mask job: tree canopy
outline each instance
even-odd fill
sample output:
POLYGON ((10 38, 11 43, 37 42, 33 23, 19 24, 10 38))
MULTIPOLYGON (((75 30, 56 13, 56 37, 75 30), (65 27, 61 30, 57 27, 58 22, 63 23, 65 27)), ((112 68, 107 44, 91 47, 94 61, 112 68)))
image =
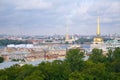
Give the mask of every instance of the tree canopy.
POLYGON ((25 44, 32 43, 28 41, 16 40, 2 39, 4 40, 0 40, 0 46, 5 46, 9 44, 25 44))
POLYGON ((109 50, 107 55, 105 57, 102 53, 102 50, 98 49, 94 49, 88 60, 86 61, 83 60, 84 55, 83 51, 82 53, 79 49, 72 49, 68 50, 66 55, 66 59, 61 61, 62 60, 55 60, 52 62, 43 62, 36 66, 30 65, 18 66, 20 65, 15 65, 9 68, 3 69, 0 70, 0 80, 120 80, 120 48, 116 48, 114 51, 110 50, 109 50))
POLYGON ((1 64, 4 60, 4 58, 2 57, 0 57, 0 62, 1 64))

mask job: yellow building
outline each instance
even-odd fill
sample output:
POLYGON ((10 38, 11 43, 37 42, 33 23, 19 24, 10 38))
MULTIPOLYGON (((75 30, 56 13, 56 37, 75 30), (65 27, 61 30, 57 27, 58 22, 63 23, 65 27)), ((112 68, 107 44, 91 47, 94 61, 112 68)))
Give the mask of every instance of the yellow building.
POLYGON ((100 36, 100 17, 98 15, 97 24, 97 30, 96 35, 93 40, 93 42, 90 46, 90 50, 93 51, 91 50, 95 48, 102 49, 104 51, 106 51, 106 49, 103 38, 100 36))
POLYGON ((97 34, 93 41, 94 41, 95 44, 103 43, 103 39, 100 35, 100 17, 98 16, 97 25, 98 23, 97 27, 97 31, 96 34, 97 34))

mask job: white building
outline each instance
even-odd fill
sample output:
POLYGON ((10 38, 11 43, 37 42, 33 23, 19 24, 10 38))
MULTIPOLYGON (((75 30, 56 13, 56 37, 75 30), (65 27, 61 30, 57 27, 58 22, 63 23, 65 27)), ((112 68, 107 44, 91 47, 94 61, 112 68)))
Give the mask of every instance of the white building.
POLYGON ((9 48, 33 48, 34 47, 33 44, 20 44, 16 45, 14 44, 10 44, 6 46, 9 48))

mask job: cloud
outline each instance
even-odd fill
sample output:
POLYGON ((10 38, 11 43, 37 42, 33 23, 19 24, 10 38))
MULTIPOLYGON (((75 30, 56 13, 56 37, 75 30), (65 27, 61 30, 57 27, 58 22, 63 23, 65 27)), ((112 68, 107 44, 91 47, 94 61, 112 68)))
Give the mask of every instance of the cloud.
POLYGON ((16 9, 21 10, 26 10, 37 9, 41 9, 39 10, 44 9, 48 9, 52 7, 53 6, 51 2, 47 2, 44 0, 13 0, 13 2, 16 6, 16 9))
POLYGON ((119 33, 120 27, 118 27, 120 24, 120 9, 119 4, 120 6, 120 1, 118 0, 108 0, 110 1, 104 0, 0 0, 0 27, 2 32, 9 33, 13 32, 11 33, 21 33, 20 30, 25 34, 48 34, 53 33, 65 34, 66 32, 66 28, 67 20, 71 21, 68 23, 70 30, 70 34, 78 33, 83 34, 95 34, 96 30, 97 22, 97 16, 100 16, 101 31, 104 33, 110 32, 109 33, 115 32, 119 33), (118 29, 113 29, 114 27, 118 29), (10 29, 8 31, 8 28, 12 28, 10 29), (109 32, 108 30, 109 27, 109 32), (111 26, 111 30, 110 28, 111 26))

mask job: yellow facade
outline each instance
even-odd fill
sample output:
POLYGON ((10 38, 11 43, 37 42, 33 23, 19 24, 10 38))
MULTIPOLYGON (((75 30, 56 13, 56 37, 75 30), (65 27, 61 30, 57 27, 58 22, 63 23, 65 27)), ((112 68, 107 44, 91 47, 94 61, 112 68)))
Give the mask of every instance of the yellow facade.
POLYGON ((94 39, 94 43, 102 43, 103 41, 104 40, 100 37, 95 37, 94 39))

